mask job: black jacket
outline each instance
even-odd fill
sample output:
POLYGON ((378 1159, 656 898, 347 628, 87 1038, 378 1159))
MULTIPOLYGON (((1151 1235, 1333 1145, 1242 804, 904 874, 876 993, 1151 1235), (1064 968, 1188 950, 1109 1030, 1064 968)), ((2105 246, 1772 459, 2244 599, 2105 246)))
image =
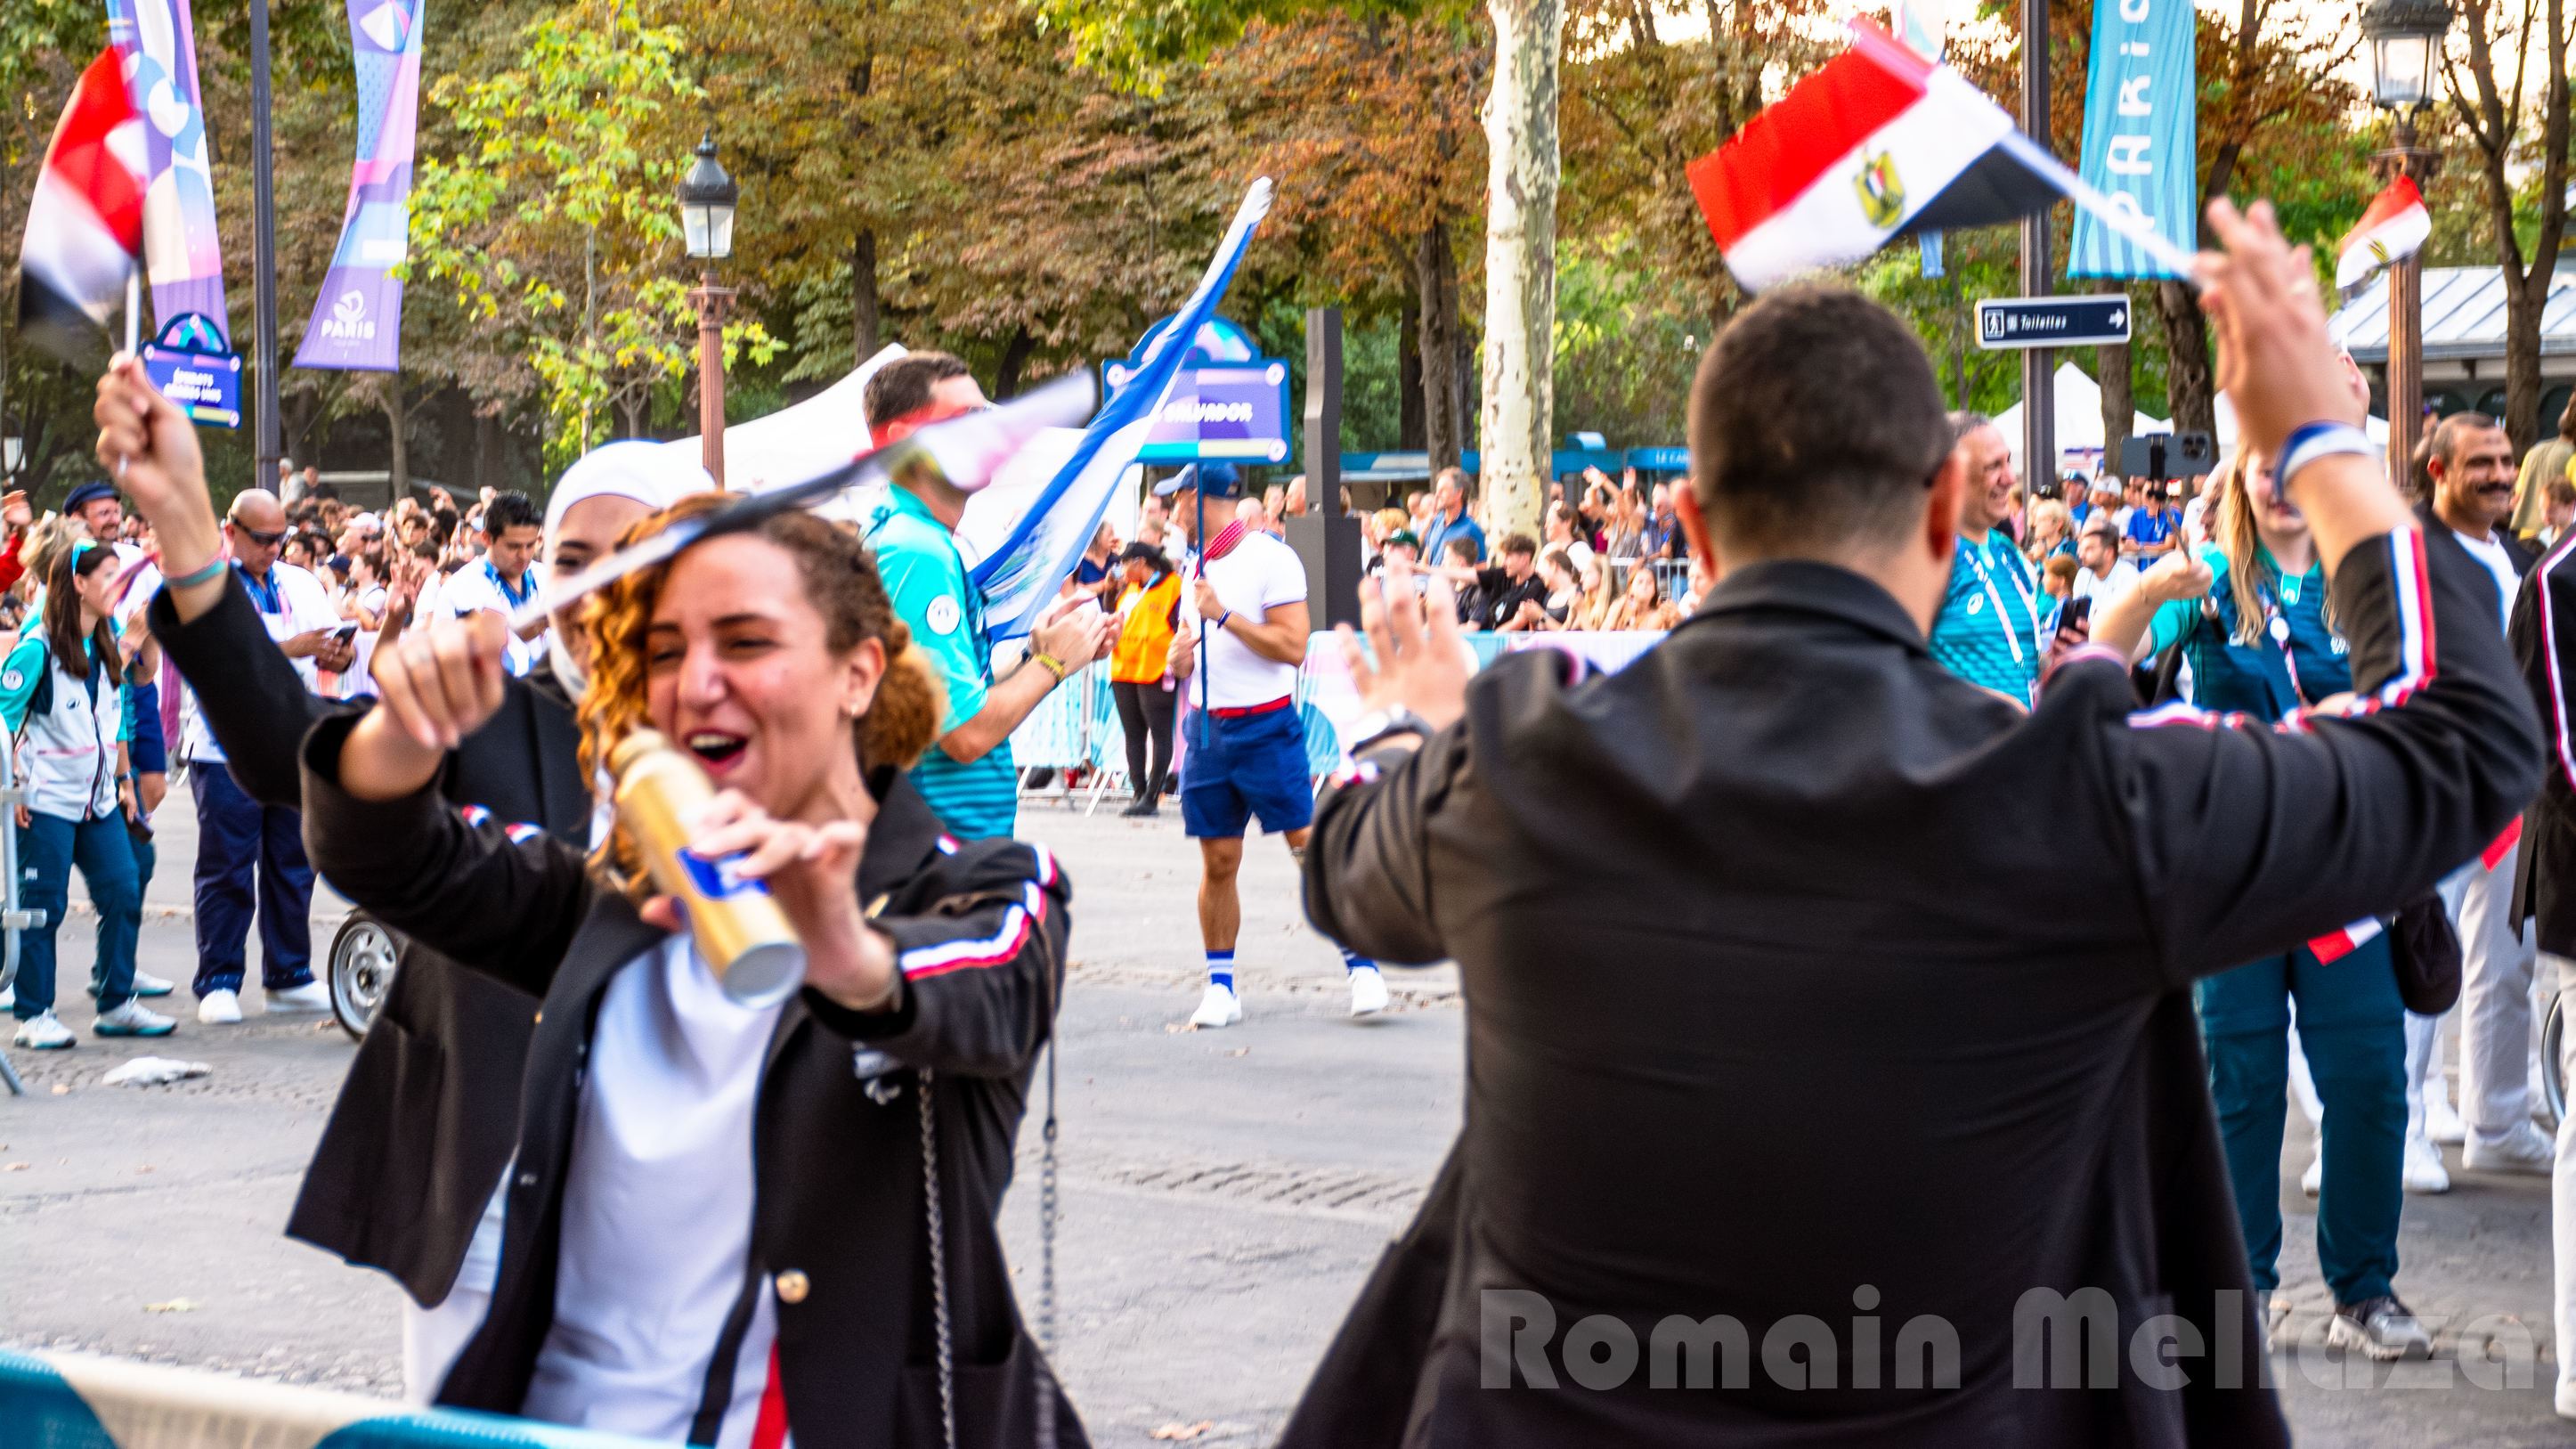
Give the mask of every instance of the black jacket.
POLYGON ((2288 1435, 2262 1372, 2247 1262, 2206 1087, 2188 983, 2412 899, 2490 839, 2537 785, 2537 734, 2496 625, 2491 582, 2459 553, 2428 555, 2410 529, 2353 548, 2333 581, 2358 681, 2384 703, 2365 718, 2243 729, 2179 705, 2137 716, 2126 669, 2105 650, 2074 655, 2028 715, 1934 666, 1915 622, 1874 582, 1817 562, 1773 561, 1730 573, 1694 618, 1622 673, 1576 684, 1552 650, 1504 657, 1473 679, 1464 721, 1323 799, 1304 869, 1307 907, 1319 931, 1381 960, 1457 959, 1470 1015, 1464 1134, 1414 1229, 1389 1252, 1280 1442, 1288 1446, 1695 1444, 1885 1446, 2283 1445, 2288 1435), (2019 1317, 2089 1287, 2119 1323, 2084 1392, 2015 1391, 2019 1317), (1740 1328, 1744 1387, 1670 1387, 1678 1331, 1718 1332, 1740 1328), (2148 1387, 2128 1354, 2137 1328, 2167 1313, 2202 1347, 2180 1392, 2148 1387), (1588 1359, 1615 1364, 1623 1334, 1638 1353, 1615 1387, 1582 1387, 1564 1342, 1590 1316, 1588 1359), (1553 1322, 1516 1352, 1499 1290, 1538 1294, 1553 1322), (1938 1386, 1940 1325, 1958 1338, 1956 1388, 1938 1386), (1817 1356, 1838 1387, 1788 1385, 1817 1356), (1831 1333, 1831 1349, 1790 1348, 1800 1333, 1831 1333))
MULTIPOLYGON (((355 1057, 286 1227, 287 1235, 395 1276, 418 1303, 433 1307, 444 1300, 515 1145, 519 1090, 536 1002, 530 995, 477 974, 435 968, 428 948, 405 939, 393 983, 355 1057)), ((298 744, 313 721, 353 709, 312 695, 271 639, 236 577, 215 608, 183 627, 165 590, 150 601, 148 623, 198 697, 199 707, 244 792, 265 804, 301 808, 298 744)), ((510 682, 500 712, 447 757, 438 786, 450 803, 482 806, 503 822, 532 822, 578 847, 586 845, 591 827, 591 790, 578 762, 578 727, 570 702, 548 667, 510 682)))
POLYGON ((2526 813, 2515 885, 2513 925, 2535 920, 2538 949, 2557 955, 2576 955, 2576 725, 2570 722, 2576 711, 2576 654, 2576 571, 2567 564, 2576 536, 2561 540, 2525 577, 2511 619, 2510 638, 2526 686, 2539 713, 2544 737, 2545 773, 2541 791, 2526 813))
MULTIPOLYGON (((1044 849, 1001 839, 956 848, 900 771, 870 781, 881 802, 858 874, 861 896, 905 957, 903 1002, 884 1016, 849 1013, 809 989, 787 1004, 769 1048, 755 1114, 753 1246, 727 1344, 716 1346, 694 1442, 711 1443, 756 1294, 775 1294, 773 1275, 802 1274, 803 1292, 776 1302, 780 1372, 792 1432, 807 1447, 938 1444, 940 1417, 915 1069, 932 1072, 961 1445, 1029 1444, 1041 1393, 1054 1396, 1061 1443, 1086 1441, 1016 1312, 995 1219, 1008 1182, 1031 1070, 1049 1034, 1062 977, 1070 888, 1044 849)), ((546 835, 513 844, 498 821, 471 825, 428 790, 396 802, 363 803, 337 788, 338 756, 349 722, 320 723, 305 742, 305 835, 314 866, 354 900, 453 959, 543 999, 527 1063, 499 1281, 489 1315, 441 1388, 442 1405, 508 1413, 519 1410, 553 1317, 561 1215, 595 1012, 615 975, 665 938, 622 895, 600 888, 578 851, 546 835)))

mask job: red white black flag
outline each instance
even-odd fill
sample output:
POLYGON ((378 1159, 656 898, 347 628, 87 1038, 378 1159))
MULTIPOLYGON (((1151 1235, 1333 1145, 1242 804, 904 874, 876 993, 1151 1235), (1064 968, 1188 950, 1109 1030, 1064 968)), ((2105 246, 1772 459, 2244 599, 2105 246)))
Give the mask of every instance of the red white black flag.
POLYGON ((83 72, 49 146, 31 198, 20 263, 19 322, 21 334, 67 360, 77 361, 100 346, 110 315, 125 299, 127 283, 141 257, 145 184, 145 137, 128 97, 119 53, 110 47, 83 72))
POLYGON ((1742 286, 1755 292, 1811 269, 1858 261, 1899 234, 1999 224, 2043 211, 2059 199, 2072 199, 2183 272, 2190 258, 2118 210, 2018 129, 2011 115, 1955 72, 1923 58, 1876 26, 1857 18, 1849 24, 1853 45, 1750 121, 1720 149, 1691 163, 1685 172, 1728 266, 1742 286))
POLYGON ((2402 175, 2374 198, 2359 221, 2338 245, 2337 290, 2349 293, 2370 279, 2378 269, 2417 253, 2430 237, 2430 214, 2414 181, 2402 175))

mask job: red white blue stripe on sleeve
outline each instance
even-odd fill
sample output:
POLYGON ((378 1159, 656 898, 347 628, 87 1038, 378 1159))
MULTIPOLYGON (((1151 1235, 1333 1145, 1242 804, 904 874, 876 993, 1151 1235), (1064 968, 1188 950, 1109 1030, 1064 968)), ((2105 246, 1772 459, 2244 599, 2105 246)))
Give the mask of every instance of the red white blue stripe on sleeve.
POLYGON ((2330 963, 2368 943, 2382 933, 2382 923, 2375 919, 2367 918, 2305 943, 2321 963, 2330 963))
MULTIPOLYGON (((513 844, 523 844, 544 834, 543 828, 532 823, 518 822, 503 824, 504 836, 513 844)), ((477 828, 494 820, 492 813, 484 806, 470 804, 461 807, 459 812, 467 826, 477 828)))
POLYGON ((2536 568, 2543 635, 2541 643, 2550 673, 2550 710, 2553 717, 2557 763, 2572 787, 2576 785, 2576 745, 2572 745, 2567 714, 2567 692, 2559 661, 2559 642, 2549 577, 2576 551, 2576 533, 2572 533, 2558 544, 2536 568))
POLYGON ((1024 903, 1011 906, 1003 915, 996 930, 987 936, 941 942, 900 952, 898 963, 907 979, 919 979, 962 970, 988 968, 1004 964, 1015 958, 1026 945, 1032 931, 1043 924, 1047 901, 1037 882, 1024 882, 1024 903))

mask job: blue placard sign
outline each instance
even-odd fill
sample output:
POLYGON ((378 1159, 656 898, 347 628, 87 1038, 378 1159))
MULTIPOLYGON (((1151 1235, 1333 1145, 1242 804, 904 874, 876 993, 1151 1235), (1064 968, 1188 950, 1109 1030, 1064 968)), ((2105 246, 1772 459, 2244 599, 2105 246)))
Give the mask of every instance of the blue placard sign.
MULTIPOLYGON (((1288 458, 1293 414, 1289 404, 1287 363, 1259 356, 1253 341, 1236 325, 1217 317, 1201 326, 1139 452, 1139 463, 1169 464, 1219 460, 1258 464, 1282 463, 1288 458)), ((1141 363, 1138 354, 1103 365, 1104 382, 1111 391, 1121 387, 1141 363)))
POLYGON ((238 429, 241 422, 240 399, 242 362, 239 355, 226 349, 221 334, 208 319, 194 312, 179 315, 163 328, 156 340, 143 346, 142 356, 153 385, 197 423, 238 429))

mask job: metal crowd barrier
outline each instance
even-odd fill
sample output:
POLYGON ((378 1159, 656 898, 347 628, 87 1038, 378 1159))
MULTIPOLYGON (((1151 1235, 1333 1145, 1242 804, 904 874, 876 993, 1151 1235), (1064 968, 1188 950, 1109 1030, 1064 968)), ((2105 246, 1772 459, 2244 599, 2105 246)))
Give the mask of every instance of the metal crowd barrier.
POLYGON ((0 1350, 0 1449, 644 1449, 649 1441, 497 1415, 447 1410, 426 1410, 350 1393, 261 1382, 206 1371, 147 1364, 75 1352, 0 1350))

